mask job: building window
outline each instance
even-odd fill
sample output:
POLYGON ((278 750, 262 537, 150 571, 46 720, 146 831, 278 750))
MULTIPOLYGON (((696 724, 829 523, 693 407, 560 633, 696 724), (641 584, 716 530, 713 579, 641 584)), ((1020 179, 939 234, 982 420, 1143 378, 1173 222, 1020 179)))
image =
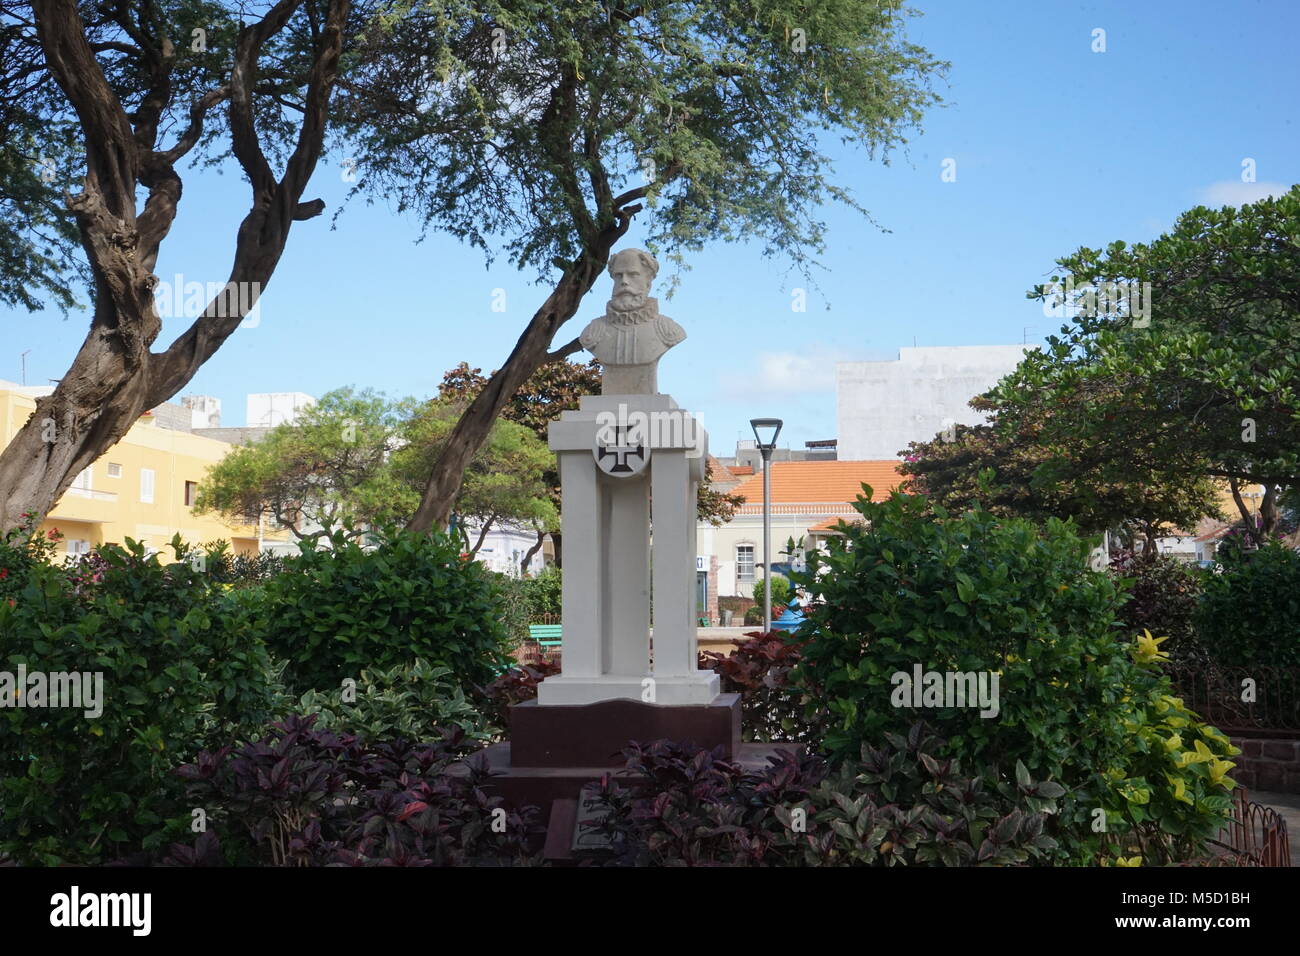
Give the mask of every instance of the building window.
POLYGON ((119 463, 110 463, 107 464, 107 477, 114 478, 120 478, 122 475, 122 465, 119 463))
POLYGON ((70 556, 78 556, 88 554, 91 549, 91 545, 88 540, 74 539, 68 539, 66 543, 67 547, 67 554, 70 556))
POLYGON ((185 481, 184 486, 184 504, 187 506, 193 506, 195 502, 197 491, 197 482, 191 481, 185 481))
POLYGON ((754 545, 741 545, 736 547, 736 564, 738 581, 742 584, 752 584, 755 577, 755 562, 754 545))
POLYGON ((85 469, 78 473, 71 484, 71 488, 82 491, 90 491, 92 487, 93 466, 85 469))
POLYGON ((154 502, 155 486, 155 473, 153 469, 141 468, 140 493, 140 502, 152 504, 154 502))

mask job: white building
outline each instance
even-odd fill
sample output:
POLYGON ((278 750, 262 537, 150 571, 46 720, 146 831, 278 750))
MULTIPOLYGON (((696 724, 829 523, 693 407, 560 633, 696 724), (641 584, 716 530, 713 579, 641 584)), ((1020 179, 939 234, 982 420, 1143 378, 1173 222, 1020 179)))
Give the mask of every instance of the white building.
MULTIPOLYGON (((536 530, 501 522, 494 522, 475 556, 476 560, 494 571, 514 577, 520 577, 523 570, 522 563, 524 557, 536 543, 536 530)), ((535 575, 544 568, 546 547, 537 551, 530 559, 526 570, 529 575, 535 575)), ((470 547, 478 540, 479 528, 467 522, 466 530, 470 547)))
MULTIPOLYGON (((872 500, 881 501, 905 479, 897 472, 898 458, 873 461, 820 460, 771 463, 771 519, 772 565, 788 564, 790 556, 783 553, 790 538, 810 549, 841 519, 851 522, 861 517, 853 506, 864 482, 872 488, 872 500)), ((722 596, 751 596, 755 580, 762 580, 763 505, 763 478, 761 473, 746 478, 729 491, 746 499, 730 522, 718 529, 705 521, 697 525, 697 555, 706 559, 697 566, 698 574, 706 574, 710 557, 717 558, 715 593, 722 596)))
POLYGON ((838 457, 843 460, 895 459, 913 441, 928 441, 953 424, 978 425, 986 419, 968 406, 970 399, 988 390, 1017 366, 1030 345, 901 348, 896 361, 842 362, 836 365, 836 392, 838 423, 838 457))
POLYGON ((314 404, 316 400, 309 394, 294 392, 284 393, 249 393, 246 402, 246 425, 250 427, 272 427, 295 420, 301 411, 314 404))

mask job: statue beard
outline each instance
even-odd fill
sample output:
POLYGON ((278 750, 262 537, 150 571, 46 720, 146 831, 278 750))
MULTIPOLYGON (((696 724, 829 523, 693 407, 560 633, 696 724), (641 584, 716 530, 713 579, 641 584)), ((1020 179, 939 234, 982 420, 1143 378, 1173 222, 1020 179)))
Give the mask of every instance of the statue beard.
POLYGON ((642 324, 653 320, 659 315, 657 299, 646 296, 641 298, 637 305, 628 309, 619 308, 612 299, 607 303, 606 320, 614 325, 625 326, 642 324))

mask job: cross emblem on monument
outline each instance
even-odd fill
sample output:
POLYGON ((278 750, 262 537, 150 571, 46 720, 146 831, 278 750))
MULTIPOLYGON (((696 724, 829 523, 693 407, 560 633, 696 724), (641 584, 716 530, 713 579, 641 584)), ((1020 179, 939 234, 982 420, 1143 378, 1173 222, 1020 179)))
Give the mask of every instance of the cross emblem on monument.
POLYGON ((613 442, 602 444, 598 439, 594 452, 597 465, 604 473, 616 477, 628 477, 644 471, 649 461, 649 452, 643 443, 635 443, 629 433, 634 429, 628 425, 612 425, 615 433, 613 442))

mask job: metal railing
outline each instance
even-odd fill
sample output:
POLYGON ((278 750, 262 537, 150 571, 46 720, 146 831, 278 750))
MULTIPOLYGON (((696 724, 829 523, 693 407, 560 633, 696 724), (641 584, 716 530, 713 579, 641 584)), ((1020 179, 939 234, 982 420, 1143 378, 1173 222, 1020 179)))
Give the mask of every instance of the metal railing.
POLYGON ((1179 665, 1170 670, 1170 676, 1177 691, 1187 706, 1209 723, 1228 734, 1287 736, 1300 735, 1300 668, 1272 667, 1224 667, 1217 665, 1179 665))
POLYGON ((1223 838, 1209 841, 1216 854, 1208 863, 1217 866, 1274 867, 1291 867, 1291 860, 1288 831, 1285 819, 1271 807, 1249 801, 1247 790, 1239 786, 1233 793, 1233 809, 1232 820, 1221 834, 1223 838))

